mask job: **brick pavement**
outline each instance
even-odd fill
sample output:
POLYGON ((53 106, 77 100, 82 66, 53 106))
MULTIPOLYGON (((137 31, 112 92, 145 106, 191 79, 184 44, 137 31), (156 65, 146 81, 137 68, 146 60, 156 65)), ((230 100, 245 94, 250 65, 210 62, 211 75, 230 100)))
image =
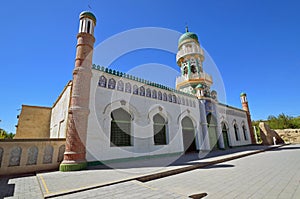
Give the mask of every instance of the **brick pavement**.
POLYGON ((211 166, 206 168, 195 170, 189 172, 176 175, 147 182, 146 185, 155 188, 159 188, 166 191, 175 191, 178 193, 185 195, 190 195, 191 193, 206 192, 209 194, 206 198, 253 198, 257 199, 262 198, 281 198, 287 199, 289 198, 300 199, 300 145, 290 145, 275 150, 246 157, 211 166))
MULTIPOLYGON (((150 197, 155 198, 185 198, 189 195, 205 192, 208 190, 217 190, 213 192, 208 192, 211 198, 225 195, 232 198, 238 196, 236 185, 239 184, 244 192, 245 197, 252 197, 254 191, 259 185, 263 186, 265 182, 256 182, 252 180, 247 184, 238 182, 239 177, 238 173, 234 174, 229 172, 232 168, 237 169, 236 165, 231 164, 232 161, 212 166, 207 169, 196 170, 144 183, 133 180, 136 177, 155 172, 161 172, 161 169, 170 170, 178 168, 189 167, 198 163, 218 160, 225 158, 261 150, 267 147, 259 146, 261 147, 246 147, 238 148, 227 151, 217 151, 209 154, 208 158, 199 160, 191 155, 185 156, 176 162, 171 166, 161 168, 157 165, 150 167, 142 166, 146 162, 141 161, 135 162, 137 166, 132 168, 125 167, 118 169, 100 169, 96 167, 89 170, 74 172, 57 172, 41 173, 36 176, 1 178, 0 183, 0 198, 6 196, 11 196, 11 198, 42 198, 43 194, 50 196, 59 193, 65 193, 76 190, 80 192, 62 196, 70 199, 73 196, 84 197, 103 198, 102 195, 108 198, 116 198, 121 195, 137 196, 140 198, 150 197), (205 171, 212 171, 218 175, 227 177, 228 181, 215 182, 216 177, 205 171), (188 176, 191 175, 191 179, 186 177, 179 182, 175 181, 173 177, 188 176), (195 171, 202 171, 199 178, 193 177, 193 173, 196 177, 195 171), (112 190, 121 190, 117 195, 110 195, 112 190), (172 179, 171 184, 163 181, 168 179, 172 179), (254 186, 249 186, 249 183, 255 182, 254 186), (91 188, 90 190, 82 191, 87 188, 91 188), (154 184, 159 181, 159 186, 154 184), (112 183, 117 183, 119 184, 108 185, 112 183), (127 182, 118 183, 125 180, 127 182), (209 185, 209 189, 205 189, 209 185)), ((285 186, 284 190, 295 189, 293 196, 300 194, 298 185, 294 183, 294 186, 285 186)), ((255 170, 257 178, 270 171, 268 170, 255 170)), ((244 168, 243 172, 248 173, 247 167, 251 171, 250 165, 254 163, 248 163, 242 166, 244 168)), ((281 193, 281 197, 287 197, 291 190, 286 192, 281 190, 277 195, 281 193)), ((269 152, 247 157, 246 158, 254 157, 259 157, 263 154, 269 154, 269 152)), ((267 183, 266 190, 271 188, 273 183, 267 183)), ((153 159, 151 164, 161 161, 160 159, 153 159)), ((274 181, 278 183, 284 183, 288 178, 282 178, 283 182, 274 181)), ((265 176, 262 180, 268 179, 272 174, 265 176)), ((245 176, 241 174, 242 180, 245 176)), ((278 190, 274 191, 275 196, 278 190)), ((247 176, 248 179, 252 176, 247 176)))

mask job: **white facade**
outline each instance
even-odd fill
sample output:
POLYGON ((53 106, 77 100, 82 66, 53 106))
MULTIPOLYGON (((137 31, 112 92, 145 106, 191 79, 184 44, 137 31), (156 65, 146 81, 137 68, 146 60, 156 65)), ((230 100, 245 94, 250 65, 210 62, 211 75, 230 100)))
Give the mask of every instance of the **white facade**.
POLYGON ((93 70, 93 74, 91 82, 90 105, 90 111, 88 127, 87 144, 87 149, 94 157, 87 157, 87 161, 93 161, 95 157, 97 160, 107 160, 132 157, 175 153, 179 153, 183 151, 183 146, 181 120, 185 117, 189 117, 193 122, 197 144, 197 149, 201 149, 203 142, 200 140, 203 138, 200 126, 200 117, 198 101, 196 97, 176 93, 125 78, 118 77, 98 70, 93 70), (133 136, 132 146, 120 147, 111 146, 110 140, 111 118, 111 111, 121 108, 128 112, 132 117, 131 135, 133 136), (155 145, 153 139, 153 115, 160 114, 167 122, 167 145, 155 145), (180 98, 188 101, 189 105, 184 105, 169 101, 169 97, 166 101, 147 96, 147 89, 156 92, 161 92, 164 96, 164 92, 168 96, 176 96, 176 99, 180 98), (124 86, 130 82, 131 87, 131 92, 122 91, 118 91, 117 86, 119 80, 123 82, 124 86), (137 95, 133 94, 133 86, 145 87, 145 96, 137 95), (113 78, 116 82, 116 89, 108 89, 108 81, 113 78), (100 77, 104 77, 108 80, 105 88, 98 85, 100 77))
POLYGON ((144 156, 160 155, 165 154, 184 153, 184 140, 182 124, 183 118, 187 117, 192 120, 195 139, 195 149, 198 151, 205 151, 214 149, 209 139, 210 139, 207 120, 207 116, 210 112, 216 120, 215 131, 218 141, 218 148, 225 148, 224 140, 222 130, 223 123, 225 123, 228 135, 229 146, 232 147, 251 144, 246 112, 240 109, 235 108, 220 104, 213 100, 200 100, 193 96, 167 88, 163 89, 148 82, 143 80, 137 81, 133 78, 123 77, 109 73, 94 67, 91 81, 90 100, 90 112, 88 120, 87 140, 86 145, 88 162, 95 161, 103 161, 144 156), (131 115, 131 134, 132 138, 130 146, 115 146, 111 144, 111 113, 120 108, 124 110, 131 115), (161 115, 167 122, 167 128, 166 132, 167 142, 165 145, 154 145, 153 116, 157 114, 161 115), (144 96, 133 94, 135 84, 139 90, 142 86, 145 92, 144 96), (166 94, 167 101, 153 96, 153 92, 158 93, 166 94), (237 141, 235 135, 234 124, 237 125, 239 137, 237 141), (209 110, 208 105, 208 101, 213 107, 214 111, 209 110), (131 91, 126 90, 126 84, 131 86, 131 91), (246 140, 243 133, 243 125, 246 130, 246 140), (102 78, 102 83, 98 81, 102 78))
POLYGON ((67 123, 69 106, 70 102, 71 90, 71 82, 69 82, 65 87, 60 96, 59 96, 57 100, 54 104, 52 108, 51 114, 50 129, 50 138, 64 138, 66 137, 67 123))

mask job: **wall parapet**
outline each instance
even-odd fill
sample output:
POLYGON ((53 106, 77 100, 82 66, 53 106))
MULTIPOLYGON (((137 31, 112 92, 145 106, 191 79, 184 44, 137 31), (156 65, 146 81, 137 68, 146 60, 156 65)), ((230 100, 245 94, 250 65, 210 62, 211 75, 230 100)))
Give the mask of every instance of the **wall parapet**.
POLYGON ((63 155, 65 150, 65 139, 20 139, 4 140, 0 140, 0 175, 6 175, 26 173, 31 173, 39 171, 48 170, 53 170, 58 169, 59 165, 63 159, 63 155))

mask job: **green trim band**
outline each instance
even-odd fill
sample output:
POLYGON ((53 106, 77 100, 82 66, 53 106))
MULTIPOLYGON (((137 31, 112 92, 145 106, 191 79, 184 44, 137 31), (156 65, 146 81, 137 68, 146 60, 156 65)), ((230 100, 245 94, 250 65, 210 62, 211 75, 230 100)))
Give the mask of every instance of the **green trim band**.
POLYGON ((59 171, 65 172, 70 171, 76 171, 85 169, 87 166, 88 165, 87 162, 82 162, 82 163, 66 164, 60 164, 59 171))
POLYGON ((92 161, 87 163, 87 166, 92 166, 103 165, 113 163, 127 162, 128 161, 142 160, 155 158, 166 157, 174 156, 183 154, 183 152, 174 152, 176 153, 171 153, 155 155, 142 156, 136 157, 125 158, 115 159, 100 161, 92 161))

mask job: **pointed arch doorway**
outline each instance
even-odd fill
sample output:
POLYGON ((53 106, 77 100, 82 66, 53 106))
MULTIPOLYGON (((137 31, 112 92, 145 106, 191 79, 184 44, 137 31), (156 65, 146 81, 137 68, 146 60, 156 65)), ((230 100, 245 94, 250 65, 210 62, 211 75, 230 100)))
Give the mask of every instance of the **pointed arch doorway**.
POLYGON ((197 150, 195 136, 195 129, 192 120, 188 117, 184 117, 181 122, 182 126, 182 134, 183 140, 184 152, 187 153, 192 152, 196 152, 197 150))
POLYGON ((226 149, 230 148, 229 140, 228 129, 225 123, 223 121, 221 125, 222 125, 222 132, 224 143, 225 150, 226 149))
POLYGON ((217 126, 217 121, 215 117, 210 113, 207 115, 208 131, 210 146, 211 150, 218 150, 216 149, 220 148, 218 143, 217 126))

